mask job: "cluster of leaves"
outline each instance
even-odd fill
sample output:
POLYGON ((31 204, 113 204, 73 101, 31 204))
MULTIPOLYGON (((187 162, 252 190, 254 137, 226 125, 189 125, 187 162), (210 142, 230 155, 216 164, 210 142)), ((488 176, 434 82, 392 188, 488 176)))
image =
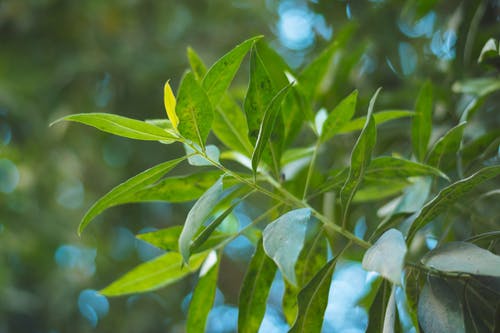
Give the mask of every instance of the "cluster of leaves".
POLYGON ((136 236, 166 251, 163 255, 138 266, 102 290, 103 295, 114 296, 150 291, 169 285, 196 271, 199 277, 188 309, 187 332, 202 332, 214 300, 223 248, 241 234, 256 245, 240 290, 238 326, 240 332, 257 332, 264 315, 267 297, 276 272, 280 271, 286 284, 282 310, 293 332, 321 332, 333 273, 339 258, 362 253, 363 268, 380 274, 369 293, 359 302, 371 312, 368 330, 390 332, 412 329, 427 332, 460 332, 498 328, 498 301, 500 270, 500 257, 473 243, 495 242, 500 233, 494 230, 476 235, 467 241, 447 242, 449 230, 443 233, 436 248, 428 252, 423 242, 431 227, 444 222, 440 216, 450 214, 460 199, 500 173, 500 165, 479 163, 475 153, 479 147, 498 146, 498 134, 490 133, 471 142, 465 142, 463 132, 474 112, 467 112, 460 123, 450 129, 429 147, 432 132, 433 88, 429 82, 423 83, 413 110, 392 110, 374 111, 380 88, 373 94, 365 116, 354 118, 359 92, 353 91, 328 112, 317 98, 327 82, 330 69, 342 44, 338 38, 298 74, 260 37, 254 37, 235 47, 208 69, 193 49, 187 49, 192 70, 185 72, 175 96, 168 81, 163 92, 167 118, 142 121, 111 114, 91 113, 70 115, 61 119, 83 123, 113 134, 133 139, 158 141, 163 144, 182 143, 187 155, 155 166, 118 185, 93 205, 81 221, 79 233, 98 215, 106 209, 120 204, 151 201, 183 202, 197 199, 183 224, 136 236), (378 125, 400 118, 411 118, 412 153, 406 158, 399 156, 374 156, 378 125), (347 166, 322 172, 315 166, 328 141, 347 133, 358 135, 347 166), (370 221, 369 237, 354 231, 354 211, 366 202, 380 202, 379 219, 370 221), (264 201, 268 207, 248 225, 240 226, 233 210, 243 202, 250 204, 264 201), (250 57, 250 79, 244 98, 229 88, 247 53, 250 57), (184 160, 194 166, 211 166, 197 173, 179 177, 163 177, 184 160), (314 135, 314 144, 303 147, 293 146, 298 135, 314 135), (206 144, 211 132, 215 135, 217 144, 206 144))

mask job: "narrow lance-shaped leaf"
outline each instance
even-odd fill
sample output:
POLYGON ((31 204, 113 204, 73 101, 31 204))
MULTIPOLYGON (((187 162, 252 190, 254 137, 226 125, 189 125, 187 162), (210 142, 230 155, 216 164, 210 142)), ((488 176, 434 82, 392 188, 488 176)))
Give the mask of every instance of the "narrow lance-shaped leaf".
POLYGON ((442 172, 440 170, 428 165, 412 161, 394 157, 386 156, 382 156, 372 160, 365 174, 366 177, 377 178, 388 178, 386 179, 403 178, 420 176, 433 175, 449 180, 448 176, 442 172))
POLYGON ((432 127, 433 97, 432 85, 431 85, 430 81, 426 81, 420 90, 415 106, 415 113, 412 124, 412 141, 413 151, 418 161, 423 161, 427 150, 431 133, 432 127))
POLYGON ((176 130, 179 122, 179 119, 176 113, 176 103, 177 105, 176 99, 170 86, 169 81, 167 81, 164 86, 164 105, 168 118, 169 119, 171 123, 173 128, 176 130))
POLYGON ((203 80, 203 87, 209 97, 210 101, 215 108, 218 105, 234 77, 244 57, 248 52, 256 41, 262 38, 262 36, 256 36, 245 41, 237 46, 217 61, 207 72, 203 80))
POLYGON ((189 266, 183 263, 182 256, 176 252, 169 252, 152 260, 138 266, 99 292, 106 296, 117 296, 142 292, 152 291, 171 284, 191 273, 197 270, 206 258, 207 253, 200 253, 192 256, 189 266))
POLYGON ((489 251, 481 248, 473 244, 464 242, 450 242, 426 254, 421 260, 424 265, 443 272, 467 273, 475 275, 482 275, 500 277, 500 256, 496 255, 489 251))
POLYGON ((372 113, 373 113, 374 104, 381 89, 379 88, 371 98, 368 110, 366 123, 351 153, 351 163, 348 177, 341 190, 340 197, 343 213, 343 225, 346 226, 348 209, 353 197, 363 178, 366 169, 370 163, 372 151, 375 145, 376 139, 376 129, 372 113))
POLYGON ((279 111, 281 107, 281 103, 286 95, 291 85, 288 85, 281 90, 271 101, 265 112, 260 128, 259 133, 255 147, 252 156, 252 169, 256 172, 258 166, 261 159, 263 153, 271 136, 275 124, 277 119, 280 115, 279 111))
POLYGON ((458 125, 449 130, 449 131, 434 144, 429 153, 426 160, 426 163, 432 166, 439 168, 443 160, 444 161, 450 160, 452 161, 456 160, 456 154, 460 147, 466 122, 463 122, 458 125))
POLYGON ((339 256, 336 256, 327 263, 298 294, 298 316, 289 333, 311 332, 312 333, 321 331, 324 315, 328 302, 329 290, 334 269, 339 256))
POLYGON ((187 51, 187 55, 190 65, 191 69, 195 76, 197 80, 201 80, 205 75, 207 70, 206 66, 203 61, 200 57, 195 51, 195 50, 188 46, 187 51))
POLYGON ((97 201, 92 206, 86 213, 82 219, 78 228, 78 234, 81 234, 88 224, 98 215, 107 208, 123 203, 124 198, 129 198, 139 191, 141 189, 156 182, 179 163, 185 159, 184 157, 178 159, 162 163, 147 170, 133 177, 121 184, 117 186, 97 201))
POLYGON ((216 253, 212 250, 201 267, 198 282, 193 292, 189 307, 186 325, 186 331, 189 333, 205 332, 205 328, 208 315, 213 305, 215 299, 219 266, 219 260, 216 253))
POLYGON ((79 114, 72 114, 59 119, 51 123, 51 126, 56 123, 63 121, 71 121, 80 123, 91 126, 105 132, 124 137, 133 139, 151 141, 164 141, 169 142, 178 141, 179 137, 172 133, 152 124, 142 121, 108 113, 83 113, 79 114))
POLYGON ((396 285, 393 285, 392 287, 390 296, 388 301, 384 318, 383 331, 383 333, 395 333, 395 329, 396 309, 396 301, 395 299, 396 285))
POLYGON ((268 225, 263 232, 263 243, 264 249, 268 256, 272 258, 279 268, 285 278, 295 286, 297 283, 295 269, 297 259, 302 249, 306 233, 307 224, 311 216, 311 211, 307 208, 301 208, 286 213, 268 225))
POLYGON ((192 207, 188 214, 181 234, 179 238, 179 251, 186 262, 188 262, 190 252, 190 248, 192 240, 200 228, 207 219, 220 198, 223 189, 222 184, 222 176, 212 187, 208 189, 192 207))
MULTIPOLYGON (((387 110, 385 111, 380 111, 372 114, 374 118, 375 122, 376 127, 377 126, 386 122, 397 119, 407 117, 412 117, 415 113, 411 111, 403 110, 387 110)), ((366 122, 366 116, 362 116, 354 119, 350 121, 344 125, 338 130, 338 134, 342 134, 349 133, 354 131, 361 130, 366 122)))
POLYGON ((500 165, 485 167, 469 177, 460 180, 450 185, 442 190, 430 201, 422 208, 413 222, 408 232, 407 241, 410 243, 417 231, 427 224, 444 211, 451 205, 478 185, 500 174, 500 165))
POLYGON ((187 72, 182 79, 179 89, 176 108, 176 113, 179 120, 178 131, 186 138, 203 147, 207 137, 211 129, 214 115, 211 105, 206 93, 197 81, 192 72, 187 72))
POLYGON ((260 326, 265 313, 266 304, 270 288, 276 272, 276 265, 266 254, 263 247, 262 238, 258 243, 254 254, 249 264, 241 289, 239 299, 238 324, 238 332, 245 333, 250 333, 257 332, 260 326))
POLYGON ((359 91, 355 90, 340 102, 330 113, 324 123, 321 133, 321 140, 322 142, 326 141, 338 133, 341 128, 350 121, 353 116, 355 112, 356 104, 359 91))

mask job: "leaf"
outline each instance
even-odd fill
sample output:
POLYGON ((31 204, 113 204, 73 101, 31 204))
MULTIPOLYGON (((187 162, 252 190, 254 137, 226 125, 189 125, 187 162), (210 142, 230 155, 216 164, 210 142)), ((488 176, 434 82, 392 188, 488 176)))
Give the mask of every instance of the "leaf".
POLYGON ((195 76, 198 81, 200 81, 205 75, 207 70, 206 66, 203 61, 197 53, 191 47, 187 47, 187 55, 190 65, 191 69, 195 76))
POLYGON ((177 100, 176 113, 179 119, 178 130, 181 135, 202 147, 204 147, 205 142, 211 129, 214 115, 210 102, 205 91, 196 80, 193 72, 187 72, 184 76, 180 84, 177 100))
POLYGON ((372 160, 365 174, 366 177, 381 179, 382 178, 388 179, 403 178, 432 175, 440 177, 449 180, 448 176, 442 172, 440 170, 428 165, 399 158, 386 156, 379 157, 372 160))
POLYGON ((384 318, 383 331, 381 332, 386 333, 395 333, 396 306, 395 294, 396 290, 396 285, 393 285, 392 287, 390 296, 388 301, 384 318))
POLYGON ((239 297, 238 326, 238 332, 243 333, 253 333, 258 331, 265 313, 267 299, 276 271, 276 267, 273 261, 268 257, 264 251, 262 238, 258 243, 254 254, 248 266, 242 285, 239 297))
MULTIPOLYGON (((288 85, 277 93, 277 94, 271 101, 265 112, 264 117, 261 124, 258 136, 252 156, 252 169, 256 172, 263 153, 265 149, 273 131, 275 123, 280 115, 279 110, 280 112, 281 103, 286 95, 291 85, 288 85)), ((279 155, 277 159, 279 162, 279 155)))
POLYGON ((466 122, 462 122, 448 131, 445 135, 438 140, 436 142, 433 146, 428 154, 426 159, 426 163, 434 167, 440 168, 441 162, 453 161, 456 160, 456 154, 460 147, 466 122))
POLYGON ((431 133, 432 127, 433 99, 433 90, 430 81, 426 81, 421 88, 415 104, 415 113, 412 124, 412 141, 413 151, 418 161, 423 161, 426 153, 431 133))
POLYGON ((421 209, 409 229, 407 238, 408 244, 412 240, 418 230, 427 224, 453 204, 459 199, 480 184, 500 174, 500 165, 483 168, 469 177, 460 180, 448 186, 442 190, 430 201, 421 209))
POLYGON ((482 275, 500 277, 500 256, 494 254, 473 244, 464 242, 449 242, 427 253, 421 260, 424 265, 440 271, 447 272, 468 273, 474 275, 482 275))
POLYGON ((182 256, 185 262, 188 262, 190 253, 190 248, 193 238, 197 233, 200 228, 209 216, 212 210, 218 202, 223 190, 222 177, 221 177, 201 196, 188 213, 183 229, 179 238, 179 252, 182 256))
POLYGON ((380 274, 394 284, 401 285, 401 280, 405 256, 407 251, 405 240, 401 232, 395 229, 389 229, 380 237, 374 245, 367 250, 363 258, 362 265, 363 268, 368 271, 374 271, 380 274))
POLYGON ((99 292, 106 296, 117 296, 142 292, 152 291, 171 284, 175 282, 198 269, 207 256, 207 253, 201 253, 193 255, 189 265, 183 263, 182 256, 176 252, 169 252, 136 267, 108 286, 99 292))
POLYGON ((285 151, 281 159, 281 164, 284 165, 306 158, 311 158, 315 149, 314 145, 313 147, 299 148, 293 148, 285 151))
POLYGON ((180 139, 174 134, 154 125, 134 119, 107 113, 83 113, 79 114, 74 114, 63 117, 51 123, 51 126, 56 123, 63 121, 70 121, 77 122, 91 126, 105 132, 124 137, 138 140, 157 141, 177 141, 180 139))
POLYGON ((98 215, 107 208, 123 203, 124 198, 129 198, 135 195, 141 189, 156 182, 178 164, 186 158, 184 157, 178 159, 162 163, 144 171, 115 187, 109 192, 94 203, 90 209, 86 213, 82 219, 78 228, 78 234, 80 235, 89 223, 98 215))
MULTIPOLYGON (((391 120, 397 119, 405 117, 412 117, 415 113, 411 111, 403 110, 387 110, 385 111, 380 111, 373 114, 375 125, 377 126, 391 120)), ((349 133, 354 131, 361 130, 366 122, 366 116, 362 116, 354 119, 349 122, 345 124, 338 130, 338 134, 342 134, 349 133)))
POLYGON ((357 191, 352 201, 357 203, 361 202, 374 201, 379 201, 385 198, 398 194, 406 188, 407 188, 410 183, 405 180, 399 180, 395 179, 393 180, 387 179, 367 178, 365 177, 360 187, 357 191))
POLYGON ((426 283, 420 295, 418 306, 418 314, 419 322, 424 332, 448 332, 465 333, 465 327, 463 313, 457 296, 454 290, 444 281, 436 278, 430 277, 428 283, 426 283))
POLYGON ((366 122, 357 141, 356 142, 351 154, 351 165, 350 165, 348 177, 340 192, 340 198, 343 214, 343 225, 345 226, 347 219, 347 214, 349 206, 363 178, 366 169, 370 163, 372 151, 375 145, 376 139, 376 130, 372 113, 373 113, 374 104, 380 91, 380 87, 371 98, 368 110, 366 122))
POLYGON ((184 147, 188 158, 188 163, 193 166, 211 166, 213 162, 219 163, 220 153, 218 147, 214 145, 207 145, 205 148, 205 152, 208 158, 208 159, 201 155, 195 153, 194 149, 184 143, 184 147))
POLYGON ((208 315, 213 305, 215 299, 219 266, 220 261, 218 260, 217 255, 213 250, 208 256, 201 268, 198 282, 193 292, 187 316, 186 328, 186 332, 191 333, 205 332, 205 328, 208 315))
POLYGON ((298 316, 293 326, 289 332, 321 332, 324 315, 328 302, 329 291, 333 273, 335 267, 339 256, 336 256, 327 263, 298 294, 298 316))
POLYGON ((484 97, 500 89, 500 79, 493 77, 485 77, 481 78, 477 78, 469 79, 463 81, 455 82, 452 87, 453 91, 458 93, 471 94, 480 97, 484 97))
POLYGON ((263 232, 263 243, 264 249, 267 255, 272 258, 279 268, 285 278, 295 286, 297 283, 295 269, 295 265, 298 257, 302 249, 306 233, 307 223, 311 217, 311 211, 307 208, 303 208, 290 211, 286 213, 268 225, 263 232))
POLYGON ((224 95, 235 75, 244 57, 248 52, 256 41, 262 38, 262 36, 256 36, 245 41, 234 48, 217 61, 208 71, 203 79, 203 87, 209 97, 210 101, 214 108, 217 107, 220 101, 224 95))
POLYGON ((324 123, 322 127, 320 140, 324 142, 331 138, 338 133, 341 128, 350 121, 353 116, 355 112, 356 104, 359 91, 355 90, 340 102, 329 114, 324 123))
POLYGON ((176 113, 176 99, 170 86, 169 81, 167 81, 164 86, 164 106, 168 117, 174 129, 177 130, 179 119, 176 113))

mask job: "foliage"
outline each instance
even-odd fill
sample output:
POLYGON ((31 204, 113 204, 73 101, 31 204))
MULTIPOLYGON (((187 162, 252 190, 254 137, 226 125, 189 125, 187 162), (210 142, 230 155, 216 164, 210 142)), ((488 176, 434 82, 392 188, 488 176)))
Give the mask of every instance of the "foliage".
MULTIPOLYGON (((383 98, 384 90, 377 89, 370 99, 366 115, 352 119, 365 103, 355 90, 333 105, 324 99, 319 87, 326 91, 324 80, 333 59, 338 59, 348 38, 336 39, 304 69, 295 71, 258 36, 247 40, 234 48, 207 69, 193 49, 188 51, 192 68, 185 73, 175 95, 167 82, 165 89, 166 118, 147 122, 123 117, 94 113, 70 115, 61 119, 80 122, 117 135, 140 140, 156 140, 162 145, 183 144, 187 155, 155 166, 117 186, 94 205, 81 221, 79 232, 83 231, 95 216, 109 207, 139 201, 183 201, 175 192, 165 197, 144 194, 176 179, 164 175, 177 165, 186 161, 201 171, 194 171, 198 176, 213 175, 212 182, 199 193, 197 182, 185 182, 183 189, 197 194, 197 200, 189 212, 181 230, 164 229, 139 237, 169 251, 165 254, 138 266, 100 291, 108 297, 152 290, 169 285, 201 268, 188 314, 187 327, 189 332, 199 332, 213 304, 219 264, 224 255, 224 248, 240 235, 257 246, 241 288, 238 324, 241 332, 256 332, 264 315, 269 288, 277 269, 293 292, 285 293, 283 303, 292 305, 287 317, 292 332, 321 332, 331 279, 338 261, 347 258, 362 262, 365 269, 379 274, 387 282, 375 284, 370 292, 374 297, 381 292, 377 289, 390 287, 392 291, 363 304, 370 313, 369 328, 379 322, 385 333, 412 329, 427 332, 463 332, 471 326, 480 332, 479 325, 492 329, 500 324, 495 316, 499 299, 482 296, 485 292, 498 295, 499 256, 495 255, 498 234, 492 228, 479 232, 461 209, 466 199, 484 192, 500 173, 500 167, 493 161, 486 167, 467 154, 467 147, 476 143, 463 136, 474 114, 464 111, 463 121, 456 124, 430 146, 436 89, 429 81, 422 84, 411 113, 393 104, 390 110, 380 110, 378 99, 383 98), (376 151, 377 137, 383 135, 383 124, 390 121, 411 122, 411 150, 392 154, 376 151), (233 223, 232 211, 242 203, 262 211, 250 224, 228 229, 227 224, 233 223), (351 152, 335 154, 335 162, 320 169, 319 164, 341 135, 355 137, 351 152), (250 77, 245 96, 229 88, 246 54, 250 54, 250 77), (370 238, 356 231, 356 218, 366 214, 370 238), (329 245, 329 251, 311 251, 307 244, 309 237, 329 245), (473 240, 463 240, 454 229, 469 224, 473 240), (474 240, 481 240, 481 232, 488 232, 490 245, 487 250, 472 244, 474 240), (453 291, 461 286, 477 295, 474 301, 453 291), (436 236, 440 241, 430 253, 425 241, 436 236), (371 206, 379 209, 378 215, 362 213, 371 206), (311 145, 300 138, 313 138, 311 145), (381 306, 385 312, 372 310, 381 306), (294 172, 284 172, 295 166, 294 172), (495 283, 484 282, 486 277, 495 283)), ((472 89, 479 98, 485 98, 493 87, 480 85, 471 87, 465 81, 456 90, 472 89)))

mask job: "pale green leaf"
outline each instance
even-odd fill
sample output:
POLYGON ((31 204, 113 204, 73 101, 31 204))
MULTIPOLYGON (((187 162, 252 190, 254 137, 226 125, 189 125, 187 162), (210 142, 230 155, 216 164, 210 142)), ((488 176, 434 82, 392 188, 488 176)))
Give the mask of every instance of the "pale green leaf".
POLYGON ((436 168, 428 165, 399 158, 386 156, 382 156, 372 160, 366 172, 366 177, 375 178, 387 178, 385 179, 403 178, 432 175, 440 177, 449 180, 448 176, 436 168))
POLYGON ((63 121, 70 121, 77 122, 91 126, 105 132, 124 137, 139 140, 160 141, 173 142, 179 140, 178 136, 173 133, 152 124, 142 121, 112 114, 106 113, 82 113, 69 115, 55 121, 50 125, 63 121))
POLYGON ((464 179, 462 179, 450 185, 442 190, 430 201, 421 209, 412 224, 408 232, 407 239, 409 243, 413 238, 418 230, 427 224, 453 204, 459 199, 478 185, 500 174, 500 165, 487 167, 464 179))
POLYGON ((205 148, 205 152, 208 158, 207 160, 203 155, 196 154, 194 150, 189 146, 185 144, 184 147, 186 151, 186 155, 188 156, 188 164, 195 166, 211 166, 213 162, 219 163, 220 151, 217 146, 213 145, 207 145, 205 148))
POLYGON ((395 333, 395 329, 396 309, 396 302, 395 297, 396 285, 393 285, 392 287, 390 296, 388 301, 384 318, 383 330, 382 333, 395 333))
POLYGON ((169 252, 136 267, 108 286, 99 292, 106 296, 117 296, 143 292, 152 291, 171 284, 175 282, 198 269, 207 256, 207 253, 201 253, 193 255, 190 261, 189 265, 184 263, 181 255, 176 252, 169 252))
POLYGON ((258 331, 265 313, 267 299, 276 271, 276 266, 272 260, 265 253, 261 239, 258 243, 254 254, 249 264, 244 278, 239 297, 238 326, 238 332, 243 333, 253 333, 258 331))
POLYGON ((206 66, 201 58, 195 51, 195 50, 188 46, 187 51, 187 55, 190 65, 191 69, 195 76, 198 81, 200 81, 205 75, 207 70, 206 66))
POLYGON ((401 284, 401 280, 405 256, 407 251, 405 240, 401 232, 395 229, 389 229, 380 237, 374 245, 367 250, 363 258, 362 265, 363 268, 368 271, 375 271, 393 283, 399 285, 401 284))
POLYGON ((423 161, 427 150, 432 129, 433 98, 433 90, 430 81, 426 81, 421 88, 415 104, 415 114, 412 123, 412 141, 413 151, 418 161, 423 161))
POLYGON ((262 36, 256 36, 245 41, 234 48, 217 61, 208 71, 203 79, 203 86, 214 108, 217 107, 220 101, 224 95, 240 66, 243 59, 256 41, 262 38, 262 36))
POLYGON ((78 233, 81 234, 86 227, 93 219, 107 208, 121 204, 125 202, 129 202, 130 198, 135 196, 140 190, 155 183, 159 180, 179 163, 185 159, 184 157, 178 159, 162 163, 158 165, 146 170, 117 186, 93 204, 91 208, 86 213, 82 219, 78 228, 78 233))
MULTIPOLYGON (((373 114, 375 125, 377 126, 386 122, 396 119, 413 116, 415 113, 411 111, 403 110, 386 110, 384 111, 380 111, 373 114)), ((354 119, 344 125, 338 130, 338 134, 342 134, 349 133, 354 131, 361 130, 366 122, 366 116, 362 116, 354 119)))
POLYGON ((321 134, 321 138, 320 138, 322 142, 326 141, 331 138, 338 133, 343 126, 349 122, 355 113, 358 92, 359 91, 355 90, 340 102, 329 114, 324 123, 322 127, 321 134))
POLYGON ((496 255, 489 251, 467 242, 449 242, 427 253, 421 260, 423 264, 434 269, 445 272, 466 273, 474 275, 482 275, 500 277, 500 256, 496 255))
POLYGON ((187 72, 184 76, 180 84, 177 98, 176 113, 179 119, 178 130, 181 135, 202 147, 204 147, 205 142, 211 129, 214 116, 212 107, 205 91, 200 85, 192 72, 187 72))
POLYGON ((436 142, 430 150, 426 159, 426 163, 431 166, 439 168, 443 162, 454 161, 456 160, 456 154, 460 147, 466 122, 463 122, 449 130, 445 135, 438 140, 436 142))
POLYGON ((179 251, 186 262, 188 262, 192 240, 208 217, 219 200, 223 190, 222 177, 221 177, 201 196, 188 213, 183 229, 179 238, 179 251))
POLYGON ((201 267, 198 281, 192 295, 187 316, 186 329, 186 333, 194 333, 205 332, 205 328, 208 315, 213 305, 215 299, 220 260, 219 260, 216 253, 212 250, 201 267))
POLYGON ((307 224, 311 217, 311 211, 307 208, 303 208, 290 211, 286 213, 268 225, 263 232, 263 243, 264 249, 268 256, 272 258, 279 268, 285 278, 295 286, 297 283, 295 268, 296 262, 303 246, 306 233, 307 224))
POLYGON ((452 87, 453 91, 458 93, 462 93, 475 95, 480 97, 484 97, 500 89, 500 79, 493 77, 484 77, 480 78, 467 79, 463 81, 455 82, 452 87))

